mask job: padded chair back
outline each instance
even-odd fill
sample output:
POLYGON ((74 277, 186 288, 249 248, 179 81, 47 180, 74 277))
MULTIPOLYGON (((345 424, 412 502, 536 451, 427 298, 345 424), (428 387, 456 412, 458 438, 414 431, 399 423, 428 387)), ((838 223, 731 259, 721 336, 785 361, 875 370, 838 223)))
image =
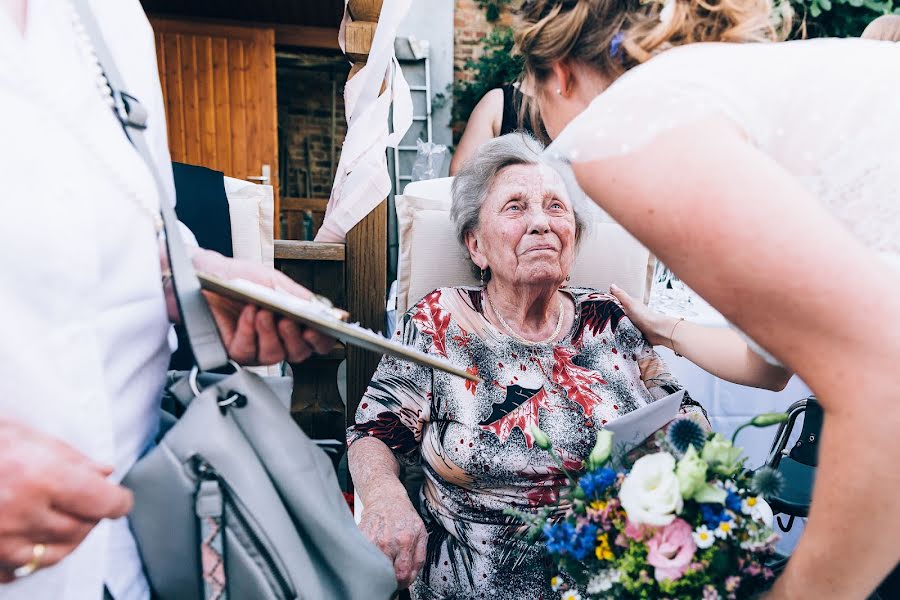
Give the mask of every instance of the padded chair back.
MULTIPOLYGON (((454 225, 450 217, 452 177, 407 184, 403 195, 395 197, 398 222, 399 245, 397 311, 401 314, 432 290, 441 287, 478 284, 468 253, 457 243, 454 225)), ((619 225, 611 222, 600 213, 587 210, 588 227, 579 249, 569 284, 574 287, 590 287, 606 290, 611 283, 615 283, 632 295, 647 302, 649 298, 649 287, 655 262, 648 250, 619 225)))
POLYGON ((231 225, 232 244, 235 258, 249 260, 270 266, 274 266, 274 229, 275 225, 274 204, 274 191, 272 186, 255 184, 242 180, 229 177, 224 177, 224 186, 228 202, 231 225))

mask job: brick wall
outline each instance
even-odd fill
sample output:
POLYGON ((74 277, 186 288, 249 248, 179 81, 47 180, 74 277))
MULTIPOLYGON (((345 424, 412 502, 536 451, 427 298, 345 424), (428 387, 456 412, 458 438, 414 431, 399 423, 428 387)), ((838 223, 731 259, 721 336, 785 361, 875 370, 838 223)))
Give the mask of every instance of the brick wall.
MULTIPOLYGON (((481 52, 481 39, 494 28, 495 23, 489 23, 486 18, 485 12, 478 4, 476 0, 455 0, 454 27, 454 81, 467 80, 472 77, 464 71, 464 66, 467 60, 478 57, 481 52)), ((497 23, 509 25, 511 21, 511 15, 506 10, 497 23)))
MULTIPOLYGON (((510 12, 505 9, 498 21, 492 22, 487 21, 485 10, 481 8, 476 0, 455 0, 454 25, 454 57, 453 78, 454 84, 461 81, 469 81, 473 80, 473 74, 465 69, 465 65, 468 60, 479 58, 483 53, 482 40, 496 25, 510 25, 512 20, 510 12)), ((466 119, 452 121, 451 126, 454 143, 458 142, 465 128, 466 119)))
POLYGON ((333 178, 332 168, 336 168, 346 131, 346 122, 343 107, 343 88, 350 65, 338 54, 310 54, 292 55, 288 60, 279 56, 277 72, 279 147, 281 166, 282 195, 292 197, 329 197, 333 178), (332 81, 337 94, 334 134, 332 138, 332 81), (307 190, 305 170, 310 169, 311 189, 307 190), (332 140, 335 146, 334 165, 331 161, 332 140), (306 144, 309 139, 309 152, 307 157, 306 144))

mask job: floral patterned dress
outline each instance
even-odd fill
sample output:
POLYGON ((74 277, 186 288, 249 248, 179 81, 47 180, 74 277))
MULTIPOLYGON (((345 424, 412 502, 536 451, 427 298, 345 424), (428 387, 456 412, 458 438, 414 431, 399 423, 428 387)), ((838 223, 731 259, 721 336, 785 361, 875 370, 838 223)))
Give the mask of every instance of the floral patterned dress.
POLYGON ((413 597, 420 600, 490 598, 494 600, 550 599, 559 595, 550 590, 551 565, 544 560, 542 544, 526 544, 519 534, 518 524, 502 512, 506 509, 533 510, 556 499, 563 476, 548 454, 536 447, 529 426, 538 425, 548 435, 567 467, 578 468, 593 446, 597 429, 613 419, 681 388, 612 296, 589 289, 570 289, 576 308, 573 326, 564 339, 554 344, 526 345, 500 332, 484 318, 482 288, 443 288, 430 293, 403 316, 394 338, 463 365, 483 379, 480 385, 393 357, 383 358, 356 412, 356 424, 348 429, 348 444, 368 435, 380 439, 406 464, 421 463, 426 478, 421 493, 422 514, 428 533, 426 566, 411 589, 413 597))

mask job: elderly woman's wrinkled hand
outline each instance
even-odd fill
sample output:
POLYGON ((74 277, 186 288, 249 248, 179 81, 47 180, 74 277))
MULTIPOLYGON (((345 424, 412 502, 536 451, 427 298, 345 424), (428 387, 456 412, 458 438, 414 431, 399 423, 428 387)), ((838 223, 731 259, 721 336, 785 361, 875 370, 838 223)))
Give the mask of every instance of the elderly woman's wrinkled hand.
MULTIPOLYGON (((230 358, 243 365, 265 365, 277 363, 283 360, 293 363, 303 362, 314 353, 324 354, 334 346, 334 340, 315 330, 301 326, 288 319, 278 317, 270 311, 232 300, 216 294, 205 293, 230 358)), ((261 264, 227 258, 214 252, 199 250, 192 257, 195 268, 199 271, 227 279, 241 278, 275 289, 281 289, 301 298, 311 298, 311 292, 275 269, 261 264)))
POLYGON ((399 499, 385 498, 365 505, 359 527, 363 534, 379 548, 393 563, 399 589, 407 589, 417 577, 425 561, 426 553, 427 533, 423 522, 408 499, 404 497, 399 499))

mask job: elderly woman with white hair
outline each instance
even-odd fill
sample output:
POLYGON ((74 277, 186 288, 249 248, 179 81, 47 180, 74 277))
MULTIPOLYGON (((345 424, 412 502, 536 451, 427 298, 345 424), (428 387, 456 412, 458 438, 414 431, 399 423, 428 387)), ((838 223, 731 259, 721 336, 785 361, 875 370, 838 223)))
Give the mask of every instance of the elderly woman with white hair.
POLYGON ((578 469, 591 450, 598 428, 616 418, 681 388, 613 297, 597 290, 565 288, 585 225, 561 175, 541 160, 541 145, 532 138, 512 133, 485 143, 454 180, 452 214, 459 238, 481 276, 482 286, 442 288, 431 292, 404 315, 394 338, 460 364, 484 380, 478 385, 392 357, 384 357, 356 413, 356 424, 348 429, 349 466, 365 507, 360 528, 393 560, 400 586, 412 585, 413 599, 482 598, 521 600, 551 597, 549 565, 544 562, 540 545, 527 545, 519 540, 503 509, 533 510, 554 500, 564 478, 548 454, 535 445, 530 426, 539 424, 569 468, 578 469), (422 518, 416 513, 398 477, 399 462, 423 464, 422 518))

